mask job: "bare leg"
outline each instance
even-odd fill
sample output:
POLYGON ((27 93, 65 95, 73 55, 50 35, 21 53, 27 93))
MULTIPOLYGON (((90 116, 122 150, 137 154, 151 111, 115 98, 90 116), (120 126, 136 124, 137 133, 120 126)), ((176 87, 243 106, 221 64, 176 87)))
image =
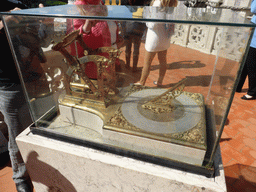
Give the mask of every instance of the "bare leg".
POLYGON ((131 52, 132 42, 132 38, 129 38, 126 42, 126 48, 125 52, 126 58, 126 63, 125 67, 128 69, 130 69, 130 64, 131 52))
POLYGON ((141 43, 141 36, 139 35, 135 35, 133 39, 134 46, 133 57, 133 70, 131 71, 135 72, 137 71, 137 67, 139 56, 139 51, 141 43))
POLYGON ((166 61, 167 55, 166 57, 167 53, 167 50, 159 52, 158 53, 158 59, 160 63, 159 76, 157 83, 158 85, 162 85, 163 80, 167 69, 167 59, 166 61))
POLYGON ((145 85, 147 78, 150 72, 150 69, 152 61, 156 53, 155 52, 151 52, 145 51, 145 56, 144 65, 142 71, 141 77, 140 80, 140 84, 145 85))

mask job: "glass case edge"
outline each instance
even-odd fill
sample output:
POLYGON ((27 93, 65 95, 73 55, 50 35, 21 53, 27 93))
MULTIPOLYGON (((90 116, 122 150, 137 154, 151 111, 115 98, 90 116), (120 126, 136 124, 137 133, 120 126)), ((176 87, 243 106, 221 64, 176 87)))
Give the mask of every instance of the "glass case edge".
POLYGON ((189 24, 204 25, 219 26, 219 25, 223 26, 244 27, 256 27, 256 24, 255 24, 251 22, 249 24, 235 23, 229 23, 221 22, 217 23, 198 21, 191 21, 185 20, 187 21, 179 20, 167 20, 149 19, 151 20, 140 18, 116 18, 112 17, 94 16, 83 16, 65 15, 47 15, 33 14, 33 15, 21 13, 9 12, 0 12, 0 16, 7 15, 25 16, 28 17, 44 17, 57 18, 76 19, 87 19, 106 20, 125 21, 131 21, 144 22, 148 22, 173 23, 189 24))
POLYGON ((227 108, 224 118, 222 120, 221 125, 222 129, 218 132, 217 138, 214 144, 213 149, 211 155, 209 159, 208 165, 211 166, 213 164, 214 158, 216 154, 217 149, 219 145, 224 128, 229 112, 233 101, 236 90, 237 85, 238 85, 242 69, 243 69, 245 62, 245 60, 247 56, 249 47, 250 47, 249 43, 250 43, 254 33, 255 29, 256 28, 252 28, 252 31, 248 41, 248 46, 246 48, 245 55, 244 53, 243 58, 240 67, 238 71, 237 77, 232 91, 227 108))
MULTIPOLYGON (((17 70, 19 78, 23 91, 25 98, 27 102, 29 101, 29 97, 26 89, 25 84, 23 81, 23 79, 21 75, 22 73, 21 74, 21 69, 19 67, 18 62, 15 51, 14 52, 14 47, 12 43, 11 38, 9 34, 8 28, 6 24, 5 20, 2 16, 2 19, 3 23, 6 36, 7 39, 11 50, 10 50, 12 54, 13 59, 15 64, 15 67, 17 70)), ((29 113, 33 121, 34 121, 33 114, 30 107, 28 107, 29 111, 29 113)))
POLYGON ((139 153, 135 151, 126 150, 121 148, 118 148, 110 146, 105 146, 101 144, 90 141, 83 140, 81 139, 68 136, 68 135, 57 133, 51 130, 45 130, 44 128, 36 127, 34 123, 30 128, 32 134, 38 135, 49 138, 73 144, 90 148, 101 151, 118 155, 125 157, 131 158, 149 163, 151 163, 162 166, 187 172, 201 175, 205 176, 209 178, 213 177, 215 173, 215 168, 213 164, 210 168, 210 166, 198 166, 181 162, 180 162, 173 160, 169 160, 158 157, 151 156, 146 154, 139 153))

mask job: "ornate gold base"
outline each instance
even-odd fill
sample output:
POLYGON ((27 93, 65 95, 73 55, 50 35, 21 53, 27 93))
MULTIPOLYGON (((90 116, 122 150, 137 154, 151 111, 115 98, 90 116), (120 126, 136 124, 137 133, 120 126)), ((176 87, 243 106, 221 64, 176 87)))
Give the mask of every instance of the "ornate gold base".
POLYGON ((112 102, 107 108, 92 100, 79 98, 75 98, 70 96, 66 96, 59 102, 63 105, 79 109, 93 113, 102 118, 104 123, 103 128, 103 135, 109 131, 119 133, 126 137, 132 136, 136 136, 154 140, 182 145, 199 149, 206 150, 206 127, 204 97, 198 93, 183 92, 170 102, 174 110, 160 110, 160 113, 156 113, 155 110, 151 110, 147 108, 143 108, 143 104, 147 103, 158 96, 166 92, 166 89, 154 88, 132 85, 121 89, 118 95, 112 98, 112 102))

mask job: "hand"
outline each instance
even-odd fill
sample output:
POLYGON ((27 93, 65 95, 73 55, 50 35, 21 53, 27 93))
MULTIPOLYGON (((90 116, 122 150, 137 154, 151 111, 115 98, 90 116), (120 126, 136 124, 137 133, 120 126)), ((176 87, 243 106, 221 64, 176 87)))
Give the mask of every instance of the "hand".
MULTIPOLYGON (((20 17, 16 16, 6 16, 5 19, 6 22, 12 21, 16 23, 19 23, 20 17)), ((10 12, 20 10, 22 9, 15 7, 17 8, 13 8, 15 9, 8 11, 10 12)), ((3 27, 3 23, 4 22, 0 21, 0 31, 3 27)))
POLYGON ((89 33, 91 30, 91 28, 95 26, 98 22, 97 20, 90 20, 88 18, 82 28, 85 33, 89 33))
MULTIPOLYGON (((16 16, 8 16, 4 18, 6 19, 5 20, 6 22, 13 21, 16 23, 20 23, 18 22, 22 19, 20 17, 16 16)), ((21 9, 17 7, 15 8, 14 9, 9 11, 9 12, 18 11, 16 10, 21 10, 21 9)))

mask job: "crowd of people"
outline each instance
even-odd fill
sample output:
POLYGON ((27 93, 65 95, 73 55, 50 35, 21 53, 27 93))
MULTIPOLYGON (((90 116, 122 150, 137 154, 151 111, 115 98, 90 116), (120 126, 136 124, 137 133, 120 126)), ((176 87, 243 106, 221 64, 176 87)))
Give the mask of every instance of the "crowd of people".
MULTIPOLYGON (((145 23, 137 22, 124 22, 120 24, 114 21, 107 21, 74 19, 72 23, 69 23, 67 31, 80 30, 84 41, 89 48, 94 49, 101 47, 108 47, 119 48, 124 42, 125 48, 125 67, 130 70, 131 64, 131 56, 133 63, 132 71, 135 72, 138 70, 138 63, 142 36, 146 32, 144 63, 141 75, 139 82, 135 82, 136 85, 145 85, 147 78, 149 75, 152 61, 157 54, 160 65, 158 80, 154 81, 155 85, 161 87, 167 68, 167 51, 170 46, 170 40, 171 36, 174 32, 174 24, 166 24, 149 22, 145 23), (124 34, 121 39, 120 34, 121 26, 124 34), (132 44, 134 49, 132 54, 132 44)), ((1 60, 0 73, 0 110, 3 115, 8 128, 9 140, 8 148, 13 170, 13 179, 16 185, 17 191, 22 192, 28 192, 33 191, 32 184, 23 161, 15 139, 19 133, 32 123, 32 120, 17 71, 14 62, 11 51, 0 51, 2 58, 6 58, 1 60)), ((237 88, 237 92, 241 92, 245 80, 248 74, 249 80, 249 89, 246 95, 243 96, 242 99, 249 100, 256 99, 256 32, 255 30, 251 43, 247 59, 237 88)), ((128 0, 126 5, 139 6, 147 5, 165 8, 166 7, 177 7, 178 0, 128 0)), ((0 12, 9 11, 13 11, 21 9, 28 9, 26 5, 17 0, 5 0, 0 8, 0 12)), ((97 66, 92 62, 87 64, 85 74, 92 79, 97 79, 97 66)), ((0 21, 0 35, 2 48, 6 50, 10 50, 2 21, 0 21)), ((76 0, 75 5, 104 5, 103 0, 76 0)), ((84 51, 80 45, 73 44, 71 47, 71 54, 80 57, 84 55, 84 51)), ((19 46, 16 51, 26 52, 31 51, 29 47, 23 46, 19 46)), ((256 14, 256 1, 252 0, 251 11, 256 14)), ((18 23, 19 21, 15 18, 9 16, 4 20, 18 23)), ((43 62, 43 57, 39 54, 33 56, 39 57, 38 61, 43 62)), ((98 10, 102 15, 107 14, 103 6, 101 11, 98 10)), ((29 65, 33 61, 27 60, 24 64, 29 65)), ((137 8, 131 8, 131 12, 137 12, 137 8)), ((256 16, 254 15, 252 22, 256 23, 256 16)), ((121 63, 117 62, 116 67, 117 69, 121 63)), ((25 58, 20 58, 23 62, 25 58)))
MULTIPOLYGON (((120 31, 118 23, 113 21, 105 21, 74 19, 72 25, 70 25, 68 31, 77 30, 79 29, 81 34, 83 34, 83 39, 87 46, 92 49, 96 49, 100 47, 107 47, 120 48, 120 44, 124 42, 126 48, 125 53, 126 62, 125 67, 130 70, 131 60, 131 49, 133 44, 133 58, 132 56, 133 64, 132 71, 136 73, 139 57, 139 51, 143 34, 147 31, 145 47, 146 51, 144 65, 142 72, 140 81, 134 84, 139 85, 145 85, 148 75, 149 75, 151 63, 157 53, 160 64, 159 76, 158 80, 154 82, 157 86, 161 86, 167 69, 167 63, 166 59, 167 51, 170 45, 170 38, 174 31, 174 24, 157 24, 149 22, 145 24, 141 22, 121 22, 123 36, 120 40, 119 30, 120 31)), ((177 0, 159 0, 147 1, 149 0, 142 1, 130 0, 125 4, 133 6, 143 6, 148 5, 160 7, 176 7, 178 2, 177 0)), ((79 7, 81 14, 89 11, 85 10, 81 10, 84 8, 78 5, 104 5, 103 1, 99 0, 91 1, 93 0, 79 0, 74 3, 79 7)), ((91 62, 92 63, 87 64, 85 74, 92 79, 97 79, 97 68, 95 64, 91 62)), ((74 43, 71 47, 71 54, 80 57, 84 56, 83 49, 77 44, 75 47, 74 43)), ((132 12, 137 12, 138 7, 129 7, 132 12)), ((120 63, 116 63, 116 69, 120 68, 120 63)), ((97 12, 104 15, 104 10, 97 12)), ((167 16, 162 13, 163 18, 167 16)), ((142 17, 142 11, 140 16, 142 17)))

